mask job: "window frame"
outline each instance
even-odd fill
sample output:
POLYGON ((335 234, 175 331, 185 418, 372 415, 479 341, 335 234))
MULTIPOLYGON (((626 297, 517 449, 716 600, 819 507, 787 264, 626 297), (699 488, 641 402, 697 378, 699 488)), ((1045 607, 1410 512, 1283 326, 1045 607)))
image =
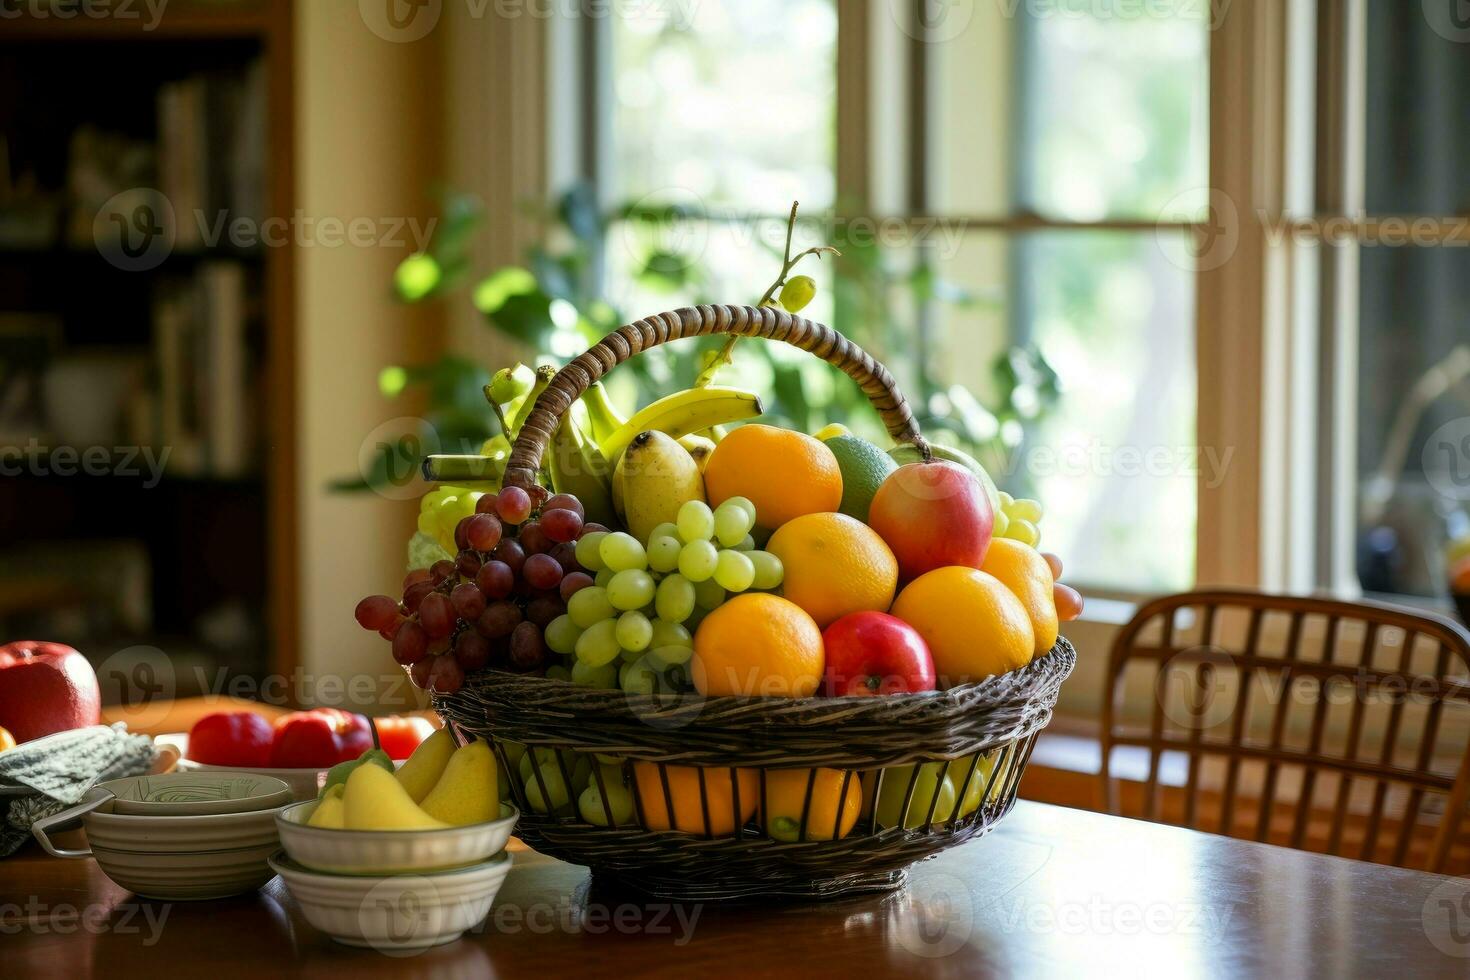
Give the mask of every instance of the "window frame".
MULTIPOLYGON (((1230 470, 1219 486, 1197 483, 1195 587, 1228 586, 1360 596, 1354 561, 1356 495, 1333 490, 1357 485, 1355 446, 1358 250, 1375 223, 1351 221, 1353 240, 1330 247, 1293 245, 1294 234, 1335 218, 1362 217, 1366 0, 1234 0, 1209 29, 1208 183, 1212 215, 1200 222, 1139 219, 1059 220, 1032 213, 941 215, 973 234, 1021 235, 1044 231, 1208 234, 1222 202, 1237 238, 1230 260, 1196 271, 1197 443, 1232 452, 1230 470)), ((906 222, 916 229, 934 217, 927 206, 928 46, 917 20, 923 1, 837 0, 836 193, 843 212, 906 222)), ((547 76, 545 160, 561 162, 558 180, 583 179, 604 188, 606 107, 597 95, 608 90, 610 26, 606 17, 549 18, 547 76)), ((1142 595, 1125 589, 1089 588, 1089 595, 1132 602, 1142 595)), ((1454 239, 1462 223, 1448 216, 1437 218, 1442 243, 1454 239)), ((1121 607, 1111 606, 1105 621, 1116 621, 1121 607)))

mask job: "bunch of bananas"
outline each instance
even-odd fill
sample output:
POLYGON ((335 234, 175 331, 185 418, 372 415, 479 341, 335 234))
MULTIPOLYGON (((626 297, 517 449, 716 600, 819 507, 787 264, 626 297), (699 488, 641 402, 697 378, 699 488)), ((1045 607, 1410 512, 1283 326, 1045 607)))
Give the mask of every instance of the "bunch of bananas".
MULTIPOLYGON (((760 397, 751 391, 721 386, 693 387, 659 399, 628 418, 618 411, 604 386, 596 381, 564 415, 546 451, 543 466, 554 492, 573 494, 584 506, 587 522, 612 527, 619 523, 613 488, 618 461, 641 432, 661 432, 683 445, 700 468, 727 424, 756 417, 763 411, 760 397)), ((556 373, 546 365, 533 371, 523 363, 497 371, 484 393, 500 419, 505 433, 486 440, 477 456, 432 455, 424 464, 425 478, 435 481, 454 481, 458 490, 498 490, 514 439, 556 373)), ((420 530, 450 550, 455 519, 433 517, 447 488, 442 487, 425 498, 420 519, 420 530)))
POLYGON ((725 387, 690 388, 659 399, 626 419, 616 408, 602 383, 594 383, 564 416, 548 450, 548 468, 554 491, 576 495, 586 508, 588 521, 615 527, 621 510, 615 506, 614 479, 618 462, 640 432, 660 432, 682 444, 697 461, 713 449, 713 440, 697 434, 710 429, 717 434, 720 426, 757 416, 763 411, 759 396, 752 392, 725 387))

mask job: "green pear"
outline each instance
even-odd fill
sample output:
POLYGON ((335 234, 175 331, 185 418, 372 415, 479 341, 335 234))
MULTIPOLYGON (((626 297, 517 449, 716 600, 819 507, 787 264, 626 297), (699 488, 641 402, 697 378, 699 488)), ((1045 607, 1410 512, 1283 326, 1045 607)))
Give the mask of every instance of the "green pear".
POLYGON ((455 750, 453 738, 446 727, 435 732, 418 746, 401 767, 396 770, 396 779, 415 803, 421 802, 438 782, 455 750))
POLYGON ((458 749, 451 757, 440 779, 421 804, 423 811, 432 817, 451 825, 461 826, 498 819, 499 813, 498 767, 488 742, 480 740, 458 749))
POLYGON ((579 813, 586 822, 599 826, 610 826, 614 824, 626 826, 634 822, 635 804, 631 791, 623 785, 621 772, 609 773, 605 771, 603 784, 599 785, 595 780, 584 789, 578 800, 579 813), (605 801, 602 792, 604 786, 608 792, 605 801))
POLYGON ((921 765, 918 777, 914 779, 914 764, 885 769, 876 805, 878 826, 885 828, 902 826, 908 829, 915 829, 924 826, 932 805, 934 823, 950 820, 958 798, 951 775, 946 772, 941 780, 942 763, 928 762, 921 765), (910 780, 914 780, 914 788, 907 809, 902 809, 910 780))
POLYGON ((395 777, 375 765, 364 765, 356 768, 348 778, 342 800, 344 808, 344 828, 352 830, 385 830, 442 829, 450 825, 425 813, 415 802, 395 777))
MULTIPOLYGON (((949 777, 957 788, 964 787, 964 794, 960 804, 958 816, 962 818, 969 815, 979 808, 986 786, 989 782, 997 761, 997 753, 993 751, 981 756, 969 780, 969 785, 965 787, 966 776, 970 774, 971 757, 964 757, 951 763, 949 777)), ((999 797, 1003 780, 997 779, 986 800, 993 802, 999 797)))

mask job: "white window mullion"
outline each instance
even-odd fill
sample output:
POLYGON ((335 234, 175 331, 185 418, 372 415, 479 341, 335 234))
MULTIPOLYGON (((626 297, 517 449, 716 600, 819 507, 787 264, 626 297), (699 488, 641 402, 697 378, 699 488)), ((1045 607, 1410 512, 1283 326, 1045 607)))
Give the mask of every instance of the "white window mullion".
MULTIPOLYGON (((1334 284, 1335 304, 1332 322, 1323 324, 1333 335, 1333 439, 1331 461, 1333 483, 1339 488, 1357 488, 1359 480, 1357 461, 1357 422, 1359 343, 1360 248, 1355 240, 1337 249, 1334 284)), ((1343 166, 1342 211, 1348 214, 1362 214, 1366 207, 1367 56, 1365 0, 1347 0, 1344 71, 1340 83, 1344 94, 1343 141, 1336 149, 1343 166)), ((1325 569, 1327 586, 1336 593, 1354 596, 1360 592, 1356 563, 1358 493, 1338 492, 1330 497, 1329 524, 1323 531, 1332 548, 1325 569)))

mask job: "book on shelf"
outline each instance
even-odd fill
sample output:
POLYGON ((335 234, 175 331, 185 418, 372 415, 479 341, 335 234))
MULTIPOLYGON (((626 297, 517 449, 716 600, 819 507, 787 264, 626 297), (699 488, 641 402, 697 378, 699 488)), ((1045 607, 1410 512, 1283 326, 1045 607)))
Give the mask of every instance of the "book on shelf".
POLYGON ((169 200, 175 214, 175 248, 190 249, 239 246, 229 238, 231 223, 238 218, 248 219, 257 229, 266 212, 266 96, 267 78, 261 58, 240 69, 223 69, 191 75, 162 85, 157 94, 157 162, 158 190, 169 200))
POLYGON ((240 262, 229 260, 214 260, 202 263, 193 279, 161 284, 156 292, 153 316, 155 342, 158 427, 158 444, 169 449, 168 470, 182 476, 239 477, 251 468, 250 359, 246 341, 247 305, 246 271, 240 262))

